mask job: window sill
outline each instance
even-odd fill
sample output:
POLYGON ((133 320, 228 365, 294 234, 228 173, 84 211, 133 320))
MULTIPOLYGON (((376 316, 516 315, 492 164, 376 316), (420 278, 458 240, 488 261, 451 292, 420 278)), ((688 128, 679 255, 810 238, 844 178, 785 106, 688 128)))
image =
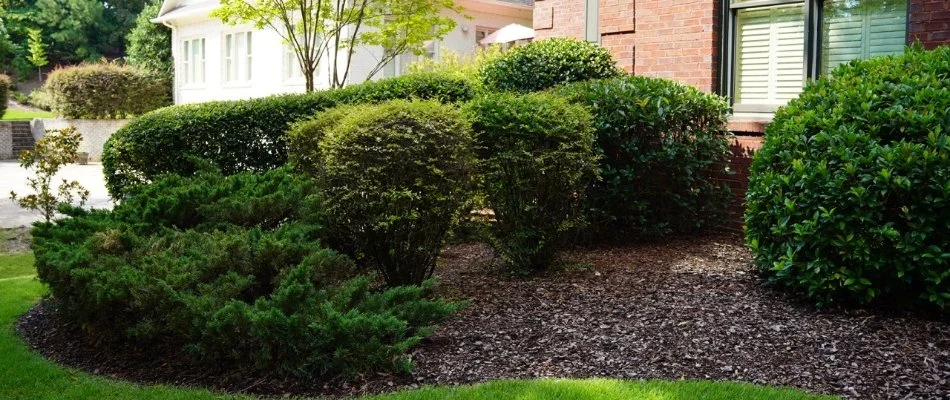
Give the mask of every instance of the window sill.
POLYGON ((774 115, 771 113, 735 113, 728 118, 728 127, 729 131, 736 133, 760 135, 765 133, 765 128, 771 121, 774 115))

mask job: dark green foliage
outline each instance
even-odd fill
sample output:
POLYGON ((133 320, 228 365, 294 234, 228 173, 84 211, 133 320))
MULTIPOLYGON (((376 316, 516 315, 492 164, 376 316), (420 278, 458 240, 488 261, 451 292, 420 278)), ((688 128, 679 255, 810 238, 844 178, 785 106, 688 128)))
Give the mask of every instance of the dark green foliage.
POLYGON ((583 205, 586 190, 597 177, 597 158, 594 153, 594 139, 590 115, 582 106, 569 104, 563 98, 547 93, 522 95, 496 94, 473 100, 464 108, 475 132, 479 156, 481 189, 497 219, 492 228, 492 242, 501 255, 516 269, 535 270, 548 267, 556 253, 564 244, 568 234, 585 224, 583 205))
POLYGON ((929 304, 947 311, 950 300, 950 94, 950 48, 943 47, 929 53, 913 47, 904 55, 855 61, 834 70, 832 74, 808 85, 800 97, 778 112, 767 130, 765 143, 752 162, 746 219, 746 236, 758 267, 767 275, 770 282, 801 292, 821 305, 837 302, 867 304, 877 301, 908 305, 929 304))
POLYGON ((12 82, 10 78, 6 75, 0 74, 0 117, 2 117, 6 110, 8 105, 8 101, 9 95, 12 89, 12 82))
POLYGON ((168 105, 171 101, 168 87, 169 83, 164 78, 147 71, 132 67, 113 64, 86 64, 71 67, 59 68, 50 74, 43 88, 44 92, 48 94, 52 111, 67 118, 124 118, 141 114, 168 105))
MULTIPOLYGON (((326 113, 335 124, 328 123, 319 118, 311 123, 315 131, 322 127, 323 131, 313 135, 313 140, 319 140, 319 167, 314 169, 326 195, 327 213, 333 233, 350 249, 378 268, 389 285, 418 284, 432 275, 438 255, 449 231, 463 213, 470 197, 472 161, 470 129, 454 107, 433 101, 407 101, 397 100, 378 105, 345 106, 344 111, 326 113)), ((309 159, 307 155, 295 159, 309 159)))
POLYGON ((122 198, 129 187, 147 182, 164 173, 193 174, 205 160, 227 175, 242 171, 259 171, 272 169, 284 164, 288 160, 284 133, 292 123, 310 118, 316 113, 339 104, 378 102, 391 99, 437 99, 444 102, 466 101, 473 96, 473 88, 462 78, 430 73, 422 73, 351 86, 346 88, 306 94, 283 95, 243 101, 213 102, 169 107, 143 115, 116 132, 104 146, 103 166, 109 192, 115 198, 122 198))
POLYGON ((503 56, 490 61, 482 68, 481 75, 485 87, 491 90, 502 91, 529 92, 542 90, 566 83, 616 77, 622 75, 609 52, 601 46, 583 41, 563 38, 551 38, 513 48, 503 56))
POLYGON ((158 15, 162 2, 157 0, 153 0, 147 3, 135 20, 135 24, 126 38, 127 43, 125 61, 130 65, 153 73, 166 79, 170 91, 173 80, 174 69, 171 48, 171 30, 167 26, 150 22, 158 15))
POLYGON ((724 172, 728 154, 729 134, 726 124, 728 105, 721 97, 703 93, 692 87, 664 79, 634 76, 578 83, 556 89, 557 93, 589 108, 593 114, 597 148, 601 156, 600 167, 602 179, 594 184, 589 193, 589 205, 593 232, 601 237, 660 236, 672 233, 691 233, 705 227, 716 218, 729 202, 729 188, 712 178, 724 172))
POLYGON ((228 177, 205 171, 190 179, 168 176, 135 190, 111 212, 67 209, 72 218, 36 225, 33 233, 38 277, 49 286, 64 314, 96 335, 120 335, 148 347, 154 340, 182 345, 195 358, 209 362, 234 362, 290 376, 328 376, 390 371, 405 372, 410 366, 404 352, 429 331, 428 326, 446 319, 459 305, 426 299, 426 285, 381 290, 371 285, 371 277, 359 276, 351 259, 321 245, 320 202, 311 182, 294 175, 284 168, 261 174, 244 173, 228 177))

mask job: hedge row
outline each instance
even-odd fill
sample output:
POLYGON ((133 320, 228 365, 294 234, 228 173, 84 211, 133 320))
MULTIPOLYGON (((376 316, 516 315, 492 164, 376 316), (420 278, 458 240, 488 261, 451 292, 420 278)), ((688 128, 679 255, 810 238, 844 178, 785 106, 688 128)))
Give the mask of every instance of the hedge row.
POLYGON ((8 100, 10 92, 12 89, 12 82, 8 75, 0 74, 0 117, 2 117, 6 110, 8 105, 8 100))
POLYGON ((169 84, 165 79, 147 71, 128 66, 99 63, 58 68, 49 75, 43 89, 48 96, 49 105, 52 111, 67 118, 124 118, 143 114, 167 105, 171 103, 169 84))
POLYGON ((227 175, 243 171, 265 171, 281 166, 288 160, 284 133, 292 123, 311 118, 318 112, 340 104, 371 103, 394 99, 434 99, 449 103, 467 101, 473 97, 474 91, 470 84, 462 78, 432 73, 420 73, 327 91, 304 94, 295 94, 240 101, 226 101, 174 106, 160 109, 137 118, 114 134, 105 145, 102 160, 108 190, 114 198, 122 198, 131 186, 148 182, 165 173, 192 174, 204 163, 210 163, 227 175))

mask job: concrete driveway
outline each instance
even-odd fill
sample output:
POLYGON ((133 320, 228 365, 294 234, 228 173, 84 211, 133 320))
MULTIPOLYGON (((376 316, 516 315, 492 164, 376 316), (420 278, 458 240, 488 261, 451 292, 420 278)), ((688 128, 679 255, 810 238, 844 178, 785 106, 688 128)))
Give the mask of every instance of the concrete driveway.
MULTIPOLYGON (((18 162, 14 160, 0 161, 0 228, 11 228, 30 225, 33 221, 39 221, 43 219, 40 213, 30 210, 22 209, 9 198, 10 192, 14 191, 22 195, 31 193, 26 182, 27 177, 34 176, 32 170, 28 171, 20 167, 18 162)), ((64 179, 77 181, 91 193, 84 208, 112 208, 112 203, 105 186, 101 164, 93 163, 87 165, 81 165, 71 164, 63 167, 54 181, 55 187, 64 179)))

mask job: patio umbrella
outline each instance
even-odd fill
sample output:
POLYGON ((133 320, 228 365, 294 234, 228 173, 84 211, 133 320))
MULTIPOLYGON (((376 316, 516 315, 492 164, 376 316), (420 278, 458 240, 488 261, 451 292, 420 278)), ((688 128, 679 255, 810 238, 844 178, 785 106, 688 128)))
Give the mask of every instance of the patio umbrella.
POLYGON ((535 37, 535 33, 534 29, 518 24, 509 24, 488 35, 479 41, 479 44, 485 45, 492 44, 500 44, 512 42, 519 40, 530 39, 535 37))

